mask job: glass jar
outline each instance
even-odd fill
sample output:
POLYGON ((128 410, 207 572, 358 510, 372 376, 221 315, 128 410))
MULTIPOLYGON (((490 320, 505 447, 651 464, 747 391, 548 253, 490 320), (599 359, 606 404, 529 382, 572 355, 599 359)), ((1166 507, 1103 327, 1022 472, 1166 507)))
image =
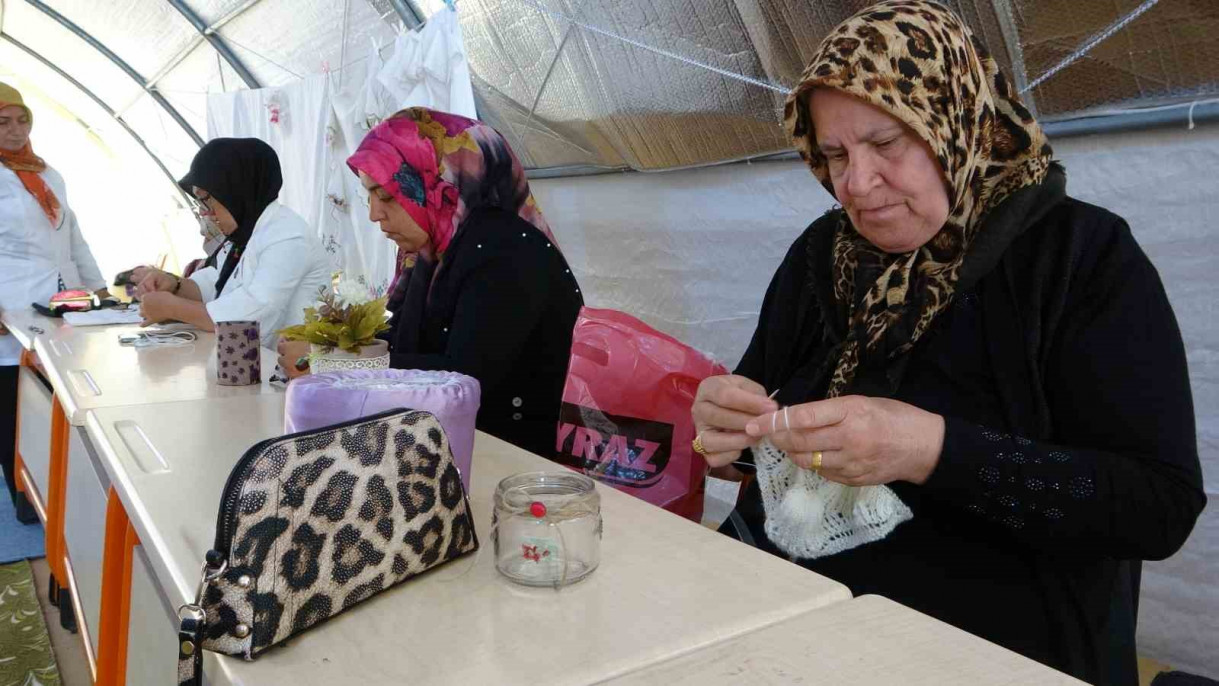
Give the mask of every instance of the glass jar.
POLYGON ((602 529, 600 498, 592 479, 574 472, 530 472, 512 476, 500 481, 495 493, 492 537, 498 571, 515 582, 527 585, 560 587, 584 579, 599 566, 602 529))

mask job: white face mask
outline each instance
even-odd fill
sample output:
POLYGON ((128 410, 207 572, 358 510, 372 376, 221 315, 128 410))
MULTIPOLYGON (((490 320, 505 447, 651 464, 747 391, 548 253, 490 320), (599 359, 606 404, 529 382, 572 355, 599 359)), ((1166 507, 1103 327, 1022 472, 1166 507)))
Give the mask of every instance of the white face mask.
POLYGON ((205 251, 209 253, 226 240, 226 236, 221 232, 215 222, 208 218, 200 218, 200 234, 204 239, 205 251))

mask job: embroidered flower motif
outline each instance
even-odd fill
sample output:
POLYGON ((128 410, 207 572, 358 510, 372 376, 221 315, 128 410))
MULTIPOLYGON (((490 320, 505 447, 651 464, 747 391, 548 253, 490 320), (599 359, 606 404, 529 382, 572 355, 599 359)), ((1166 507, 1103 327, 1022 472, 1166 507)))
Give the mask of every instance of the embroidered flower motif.
POLYGON ((422 178, 416 171, 404 162, 392 177, 403 194, 421 207, 426 207, 426 193, 422 178))

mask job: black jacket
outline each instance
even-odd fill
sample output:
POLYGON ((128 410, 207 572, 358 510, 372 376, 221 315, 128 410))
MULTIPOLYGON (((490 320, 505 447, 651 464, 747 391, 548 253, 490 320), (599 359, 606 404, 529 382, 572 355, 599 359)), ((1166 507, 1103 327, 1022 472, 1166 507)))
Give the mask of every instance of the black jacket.
POLYGON ((446 370, 466 374, 480 381, 482 395, 477 428, 547 458, 554 454, 557 422, 575 322, 583 303, 578 284, 561 253, 540 231, 517 216, 500 210, 491 209, 474 211, 460 226, 438 268, 421 259, 413 268, 403 301, 393 316, 389 336, 392 368, 446 370))
MULTIPOLYGON (((1193 407, 1182 340, 1160 279, 1122 219, 1102 209, 1068 198, 1042 209, 989 270, 962 291, 910 354, 894 398, 946 416, 946 434, 940 462, 925 485, 890 484, 915 515, 883 540, 826 558, 798 563, 847 584, 855 594, 879 593, 1094 684, 1137 684, 1135 638, 1140 560, 1162 560, 1181 548, 1205 503, 1196 445, 1193 407)), ((843 335, 835 317, 820 316, 834 309, 828 266, 833 216, 815 222, 793 246, 769 288, 756 334, 737 372, 779 392, 778 401, 793 404, 824 397, 830 349, 843 335)), ((755 482, 744 495, 738 510, 761 547, 782 555, 765 537, 760 493, 755 482)))

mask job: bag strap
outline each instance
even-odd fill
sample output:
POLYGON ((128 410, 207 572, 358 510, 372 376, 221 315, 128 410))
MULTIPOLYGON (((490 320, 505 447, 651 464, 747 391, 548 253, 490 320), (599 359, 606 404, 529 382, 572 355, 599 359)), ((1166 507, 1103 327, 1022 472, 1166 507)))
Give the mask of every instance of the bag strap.
POLYGON ((203 674, 202 661, 202 647, 201 643, 204 630, 206 615, 198 605, 186 605, 180 611, 180 624, 178 632, 178 686, 201 686, 203 674))
POLYGON ((202 686, 203 673, 202 660, 202 640, 205 633, 206 613, 202 608, 204 594, 208 586, 227 570, 227 561, 222 561, 217 568, 210 567, 208 562, 204 562, 201 569, 201 579, 193 602, 181 606, 178 610, 180 622, 178 632, 178 686, 202 686))

